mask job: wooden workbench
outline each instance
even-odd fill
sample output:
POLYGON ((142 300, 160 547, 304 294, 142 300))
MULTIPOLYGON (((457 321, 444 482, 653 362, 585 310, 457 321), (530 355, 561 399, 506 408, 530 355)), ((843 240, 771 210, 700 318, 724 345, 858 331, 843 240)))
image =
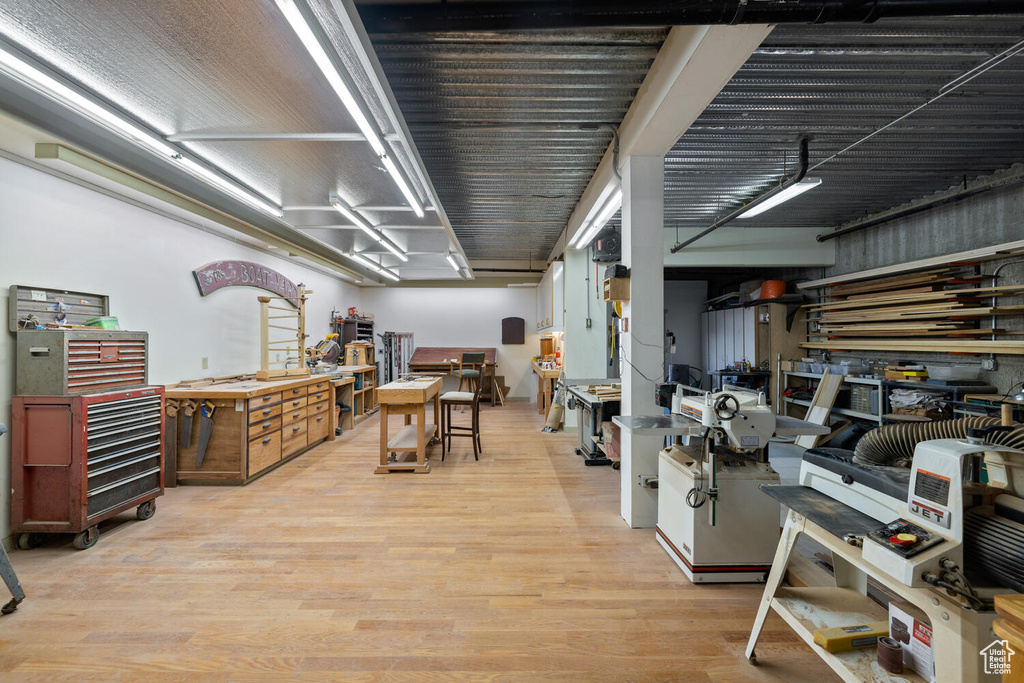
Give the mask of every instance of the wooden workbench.
POLYGON ((546 416, 552 391, 551 380, 557 380, 561 372, 561 367, 550 369, 546 369, 536 362, 532 362, 532 372, 537 375, 537 398, 538 412, 546 416))
MULTIPOLYGON (((166 398, 201 402, 208 399, 216 406, 211 437, 202 465, 196 466, 198 444, 201 427, 201 410, 195 410, 190 445, 177 451, 177 479, 179 483, 245 484, 332 436, 331 417, 333 406, 329 376, 315 375, 274 381, 236 380, 200 386, 169 385, 166 389, 166 398)), ((178 417, 179 430, 187 419, 182 410, 178 417)))
POLYGON ((426 461, 426 448, 437 430, 440 419, 439 395, 442 382, 442 377, 423 377, 410 380, 392 382, 377 388, 377 398, 380 405, 380 463, 374 472, 385 473, 400 471, 409 471, 419 473, 428 473, 431 467, 426 461), (389 418, 391 414, 404 415, 405 425, 394 438, 389 439, 389 418), (416 462, 389 462, 388 455, 392 453, 416 453, 416 462), (425 420, 426 403, 433 400, 434 424, 428 424, 425 420), (416 419, 415 424, 411 423, 414 415, 416 419))
POLYGON ((492 347, 417 347, 409 361, 409 370, 413 372, 436 373, 450 373, 452 366, 457 366, 463 353, 485 353, 484 365, 481 369, 481 400, 490 400, 492 407, 495 403, 497 398, 494 387, 494 376, 496 372, 496 348, 492 347))

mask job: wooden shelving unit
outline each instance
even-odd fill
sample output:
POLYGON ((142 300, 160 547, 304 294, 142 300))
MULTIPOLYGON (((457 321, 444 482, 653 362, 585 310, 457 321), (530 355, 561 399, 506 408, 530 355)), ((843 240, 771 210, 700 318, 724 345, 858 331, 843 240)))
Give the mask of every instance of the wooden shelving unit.
POLYGON ((356 379, 352 389, 352 415, 353 424, 357 424, 376 411, 378 406, 376 398, 376 367, 372 365, 364 365, 362 366, 344 366, 340 369, 346 373, 351 373, 356 379))

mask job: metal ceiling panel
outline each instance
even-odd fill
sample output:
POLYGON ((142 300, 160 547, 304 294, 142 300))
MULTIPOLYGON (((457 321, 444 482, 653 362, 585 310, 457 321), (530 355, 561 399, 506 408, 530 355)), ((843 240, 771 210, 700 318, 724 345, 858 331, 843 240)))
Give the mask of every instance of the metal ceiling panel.
POLYGON ((778 26, 667 155, 665 163, 665 227, 705 227, 769 188, 795 169, 799 136, 810 135, 810 176, 824 180, 818 188, 756 217, 734 221, 736 227, 832 226, 843 224, 1013 165, 1024 158, 1024 54, 1014 57, 860 145, 823 164, 826 159, 938 95, 943 86, 1024 38, 1024 17, 882 21, 870 25, 778 26))
POLYGON ((668 32, 665 28, 652 29, 419 34, 371 36, 375 50, 455 232, 469 258, 545 260, 563 230, 570 215, 613 137, 609 129, 596 126, 620 123, 668 32))
MULTIPOLYGON (((358 128, 272 0, 209 3, 196 0, 138 3, 127 0, 46 0, 12 0, 0 4, 0 35, 41 62, 165 137, 200 134, 307 133, 359 133, 358 128)), ((286 208, 285 224, 301 224, 304 217, 287 211, 288 206, 327 206, 329 193, 337 191, 350 204, 382 207, 405 206, 405 199, 366 141, 232 140, 186 140, 175 143, 216 166, 227 175, 286 208)), ((395 158, 426 205, 433 204, 414 154, 401 143, 400 116, 390 111, 385 87, 378 86, 357 38, 339 17, 347 8, 338 0, 306 0, 340 60, 347 67, 365 105, 388 140, 395 158)), ((419 219, 411 212, 372 211, 364 214, 371 224, 433 224, 441 228, 424 234, 424 248, 440 253, 452 245, 436 210, 419 219)), ((94 153, 103 154, 103 137, 97 137, 94 153)), ((339 223, 342 216, 334 214, 330 220, 339 223)))

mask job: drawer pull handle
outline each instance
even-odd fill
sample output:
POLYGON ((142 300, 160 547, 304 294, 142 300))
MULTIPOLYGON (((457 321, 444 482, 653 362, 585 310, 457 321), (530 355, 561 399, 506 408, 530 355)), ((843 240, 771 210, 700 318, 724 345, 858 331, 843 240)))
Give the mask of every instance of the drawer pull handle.
POLYGON ((272 439, 271 437, 267 437, 262 440, 263 441, 261 442, 265 444, 268 443, 273 440, 272 439))
POLYGON ((301 428, 301 426, 294 426, 293 428, 293 432, 295 431, 299 431, 301 428))
POLYGON ((318 422, 323 420, 325 418, 322 416, 320 417, 318 417, 317 420, 318 422))
POLYGON ((266 395, 262 397, 262 399, 264 402, 272 400, 272 396, 270 395, 266 395))
POLYGON ((296 412, 294 413, 293 413, 292 417, 295 418, 299 417, 301 414, 301 412, 296 412))
POLYGON ((263 423, 263 424, 261 428, 264 429, 271 427, 272 423, 270 421, 263 423))
POLYGON ((272 411, 272 409, 265 409, 263 412, 264 415, 269 415, 272 411))
POLYGON ((301 390, 301 388, 295 388, 293 389, 292 390, 293 394, 296 394, 300 392, 301 390))

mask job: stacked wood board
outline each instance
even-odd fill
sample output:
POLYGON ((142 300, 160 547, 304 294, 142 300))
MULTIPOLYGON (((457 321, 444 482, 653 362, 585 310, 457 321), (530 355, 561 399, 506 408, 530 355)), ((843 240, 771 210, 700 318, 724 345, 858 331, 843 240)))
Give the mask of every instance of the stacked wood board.
POLYGON ((599 398, 602 402, 621 401, 621 385, 616 384, 614 385, 589 385, 578 387, 583 391, 599 398))
POLYGON ((914 351, 930 352, 1024 354, 1024 341, 995 338, 1023 334, 989 326, 990 318, 1024 314, 1024 306, 1002 301, 1008 298, 1024 295, 1024 285, 980 287, 981 276, 972 271, 964 272, 964 266, 951 266, 898 275, 833 285, 827 295, 828 301, 806 307, 809 314, 817 314, 818 332, 810 335, 815 338, 800 346, 811 349, 914 351))

